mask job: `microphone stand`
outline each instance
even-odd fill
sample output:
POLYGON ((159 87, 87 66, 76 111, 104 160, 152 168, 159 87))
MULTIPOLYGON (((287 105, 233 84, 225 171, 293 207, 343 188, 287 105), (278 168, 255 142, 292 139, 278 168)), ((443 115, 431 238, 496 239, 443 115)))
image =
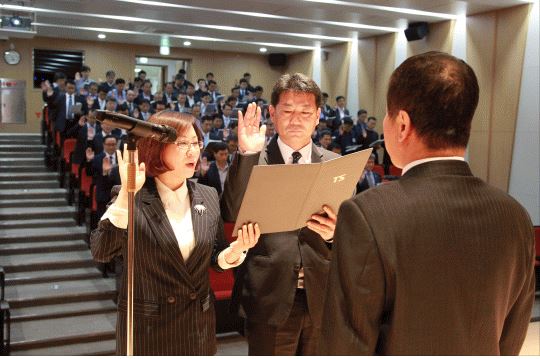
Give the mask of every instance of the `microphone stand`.
POLYGON ((135 163, 135 153, 137 146, 138 137, 128 132, 127 143, 128 154, 127 167, 128 174, 127 179, 128 207, 128 220, 127 265, 127 352, 126 350, 128 356, 133 356, 133 339, 134 335, 133 312, 134 277, 134 199, 136 187, 136 175, 138 170, 135 163))

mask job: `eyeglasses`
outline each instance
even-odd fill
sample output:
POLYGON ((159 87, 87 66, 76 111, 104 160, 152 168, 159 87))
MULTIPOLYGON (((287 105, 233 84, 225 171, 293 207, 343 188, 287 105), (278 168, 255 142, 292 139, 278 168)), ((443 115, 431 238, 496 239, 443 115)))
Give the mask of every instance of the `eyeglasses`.
POLYGON ((177 141, 179 142, 175 142, 176 145, 179 150, 184 152, 188 152, 188 150, 192 150, 199 149, 199 150, 203 149, 204 145, 205 144, 201 141, 195 142, 177 141))

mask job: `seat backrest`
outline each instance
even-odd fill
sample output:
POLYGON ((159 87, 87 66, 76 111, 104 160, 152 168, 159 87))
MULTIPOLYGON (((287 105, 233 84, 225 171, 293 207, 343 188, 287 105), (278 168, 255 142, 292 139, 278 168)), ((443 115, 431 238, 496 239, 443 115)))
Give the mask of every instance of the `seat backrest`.
POLYGON ((393 165, 391 165, 389 169, 389 171, 390 175, 395 176, 401 176, 403 170, 393 165))
POLYGON ((80 182, 80 189, 88 199, 91 195, 91 190, 93 178, 90 176, 88 176, 84 168, 85 167, 80 166, 79 170, 80 182))
POLYGON ((378 174, 383 178, 385 174, 384 173, 384 168, 380 165, 375 165, 373 168, 373 172, 377 173, 378 174))
POLYGON ((91 205, 91 210, 92 212, 96 212, 97 210, 96 191, 96 186, 93 184, 91 187, 91 196, 92 200, 91 205))
POLYGON ((71 138, 65 140, 63 146, 63 156, 65 163, 70 163, 71 155, 75 148, 76 143, 76 139, 71 138))

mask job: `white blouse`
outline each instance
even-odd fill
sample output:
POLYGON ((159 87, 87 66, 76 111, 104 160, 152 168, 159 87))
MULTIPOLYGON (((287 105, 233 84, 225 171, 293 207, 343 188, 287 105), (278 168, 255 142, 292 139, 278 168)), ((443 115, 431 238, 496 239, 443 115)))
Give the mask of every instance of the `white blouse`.
MULTIPOLYGON (((174 191, 162 183, 159 179, 155 178, 157 189, 168 219, 174 232, 182 256, 185 262, 189 258, 196 244, 193 228, 191 213, 191 206, 188 191, 185 183, 181 187, 174 191)), ((123 208, 116 200, 106 211, 101 220, 108 219, 116 228, 127 229, 128 217, 127 207, 123 208)), ((237 261, 231 264, 227 263, 224 255, 233 250, 228 247, 220 253, 218 257, 218 265, 223 269, 235 267, 243 263, 247 253, 243 253, 237 261)))

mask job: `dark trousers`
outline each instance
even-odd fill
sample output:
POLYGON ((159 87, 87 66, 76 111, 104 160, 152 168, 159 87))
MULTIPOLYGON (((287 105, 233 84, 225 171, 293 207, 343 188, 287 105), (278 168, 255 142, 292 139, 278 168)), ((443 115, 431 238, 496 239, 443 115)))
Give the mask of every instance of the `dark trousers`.
POLYGON ((290 314, 286 322, 282 325, 278 327, 260 323, 246 322, 246 333, 248 341, 248 355, 315 355, 317 354, 320 329, 313 326, 308 310, 307 301, 305 290, 297 289, 293 306, 290 314))

